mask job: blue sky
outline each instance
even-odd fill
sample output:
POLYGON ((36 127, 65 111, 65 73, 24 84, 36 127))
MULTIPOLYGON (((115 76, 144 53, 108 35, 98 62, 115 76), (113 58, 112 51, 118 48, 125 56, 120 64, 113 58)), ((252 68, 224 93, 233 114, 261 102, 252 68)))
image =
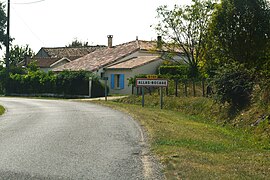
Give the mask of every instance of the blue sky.
POLYGON ((191 2, 191 0, 112 0, 100 0, 96 1, 86 0, 45 0, 39 3, 27 4, 16 4, 19 3, 26 3, 40 0, 11 0, 11 36, 15 38, 14 44, 23 45, 28 44, 36 52, 42 47, 58 47, 67 45, 69 43, 75 38, 82 41, 87 41, 92 45, 100 44, 105 45, 107 44, 107 35, 111 34, 114 35, 113 42, 114 45, 134 40, 137 36, 142 40, 151 40, 156 38, 156 33, 150 25, 156 23, 156 8, 161 5, 167 5, 171 7, 175 4, 186 4, 191 2))

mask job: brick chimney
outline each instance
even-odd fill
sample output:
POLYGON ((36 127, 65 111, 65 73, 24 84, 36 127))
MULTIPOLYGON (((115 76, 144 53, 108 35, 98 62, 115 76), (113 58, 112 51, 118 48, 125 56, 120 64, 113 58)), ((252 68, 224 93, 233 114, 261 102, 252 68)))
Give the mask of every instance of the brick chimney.
POLYGON ((162 36, 157 36, 157 48, 160 49, 162 48, 162 36))
POLYGON ((108 40, 108 48, 112 48, 113 46, 112 45, 113 35, 109 35, 107 36, 108 40))

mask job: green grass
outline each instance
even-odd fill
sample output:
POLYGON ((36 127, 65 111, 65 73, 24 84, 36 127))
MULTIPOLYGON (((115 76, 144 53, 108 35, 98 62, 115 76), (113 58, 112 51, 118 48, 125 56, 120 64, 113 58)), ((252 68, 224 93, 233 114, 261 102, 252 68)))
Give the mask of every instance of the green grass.
MULTIPOLYGON (((247 131, 255 136, 258 140, 268 142, 269 144, 270 134, 270 122, 269 118, 264 121, 261 121, 259 125, 255 126, 251 126, 258 120, 261 120, 261 117, 264 116, 270 117, 270 103, 266 106, 261 106, 257 103, 252 103, 252 105, 238 112, 234 118, 229 114, 230 108, 228 104, 220 104, 216 103, 213 99, 209 98, 199 97, 184 97, 164 96, 164 109, 171 110, 179 112, 193 116, 199 117, 207 122, 211 121, 221 125, 231 126, 240 129, 247 131)), ((145 95, 145 106, 159 108, 159 97, 156 93, 152 95, 145 95)), ((117 100, 117 102, 128 104, 134 104, 141 105, 141 96, 130 96, 130 97, 117 100)))
MULTIPOLYGON (((253 136, 240 129, 235 129, 228 127, 222 127, 213 122, 209 121, 202 117, 187 115, 181 112, 175 110, 160 110, 159 108, 150 106, 143 108, 139 105, 125 104, 117 102, 106 102, 100 101, 96 103, 104 104, 128 113, 140 122, 143 127, 147 131, 152 152, 157 155, 160 161, 164 166, 164 174, 169 179, 270 179, 270 157, 269 144, 262 144, 256 140, 253 136)), ((130 101, 136 101, 134 99, 130 101)))
POLYGON ((0 115, 1 115, 5 112, 5 108, 4 107, 0 105, 0 115))

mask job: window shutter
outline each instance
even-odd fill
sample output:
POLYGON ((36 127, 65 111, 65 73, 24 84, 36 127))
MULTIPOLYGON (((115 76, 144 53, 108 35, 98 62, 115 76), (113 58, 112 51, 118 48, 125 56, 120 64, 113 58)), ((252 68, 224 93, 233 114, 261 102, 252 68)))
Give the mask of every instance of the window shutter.
POLYGON ((120 89, 124 89, 124 74, 120 74, 120 89))
POLYGON ((111 74, 111 89, 114 89, 114 74, 111 74))

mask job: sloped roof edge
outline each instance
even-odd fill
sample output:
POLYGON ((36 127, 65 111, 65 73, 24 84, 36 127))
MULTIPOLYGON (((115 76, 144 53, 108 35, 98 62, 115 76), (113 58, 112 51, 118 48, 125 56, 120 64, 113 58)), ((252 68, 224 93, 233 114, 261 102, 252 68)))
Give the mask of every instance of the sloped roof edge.
POLYGON ((127 60, 123 62, 120 62, 111 66, 110 66, 105 69, 134 69, 138 67, 140 67, 155 61, 160 60, 160 56, 137 56, 139 57, 134 57, 127 60))
POLYGON ((65 57, 62 58, 50 65, 50 67, 52 67, 65 60, 69 61, 70 63, 71 61, 71 60, 65 57))

